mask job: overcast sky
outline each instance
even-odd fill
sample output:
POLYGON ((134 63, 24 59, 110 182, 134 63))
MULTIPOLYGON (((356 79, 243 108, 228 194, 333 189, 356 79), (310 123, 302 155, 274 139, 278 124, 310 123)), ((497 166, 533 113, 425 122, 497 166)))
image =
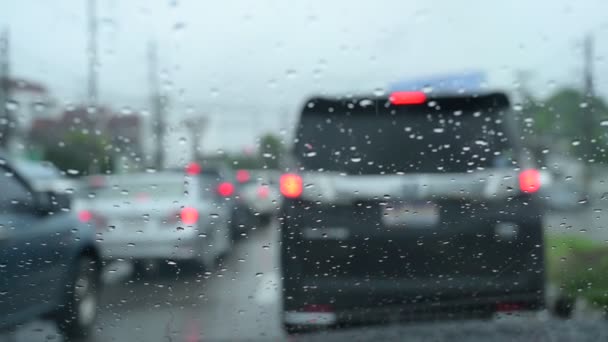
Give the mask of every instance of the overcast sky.
MULTIPOLYGON (((224 146, 231 150, 253 143, 254 136, 264 131, 274 131, 290 122, 280 118, 281 114, 293 115, 306 95, 323 91, 333 93, 370 92, 396 81, 428 75, 480 70, 487 74, 491 84, 513 90, 515 72, 520 69, 532 72, 531 86, 541 95, 562 84, 581 84, 581 56, 580 41, 585 33, 593 33, 596 43, 597 88, 600 93, 608 95, 608 67, 605 62, 608 51, 608 41, 602 38, 608 34, 608 1, 523 0, 515 1, 415 1, 396 0, 360 2, 351 0, 281 1, 146 1, 98 0, 100 66, 99 71, 101 101, 117 108, 123 106, 146 107, 149 90, 146 59, 148 41, 154 39, 158 41, 160 65, 168 71, 163 76, 173 103, 172 117, 205 114, 212 119, 204 145, 212 149, 224 146), (237 132, 238 138, 226 139, 228 129, 237 132)), ((59 101, 83 101, 86 96, 86 0, 20 0, 0 5, 0 22, 9 25, 12 42, 12 71, 14 75, 45 83, 59 101)))

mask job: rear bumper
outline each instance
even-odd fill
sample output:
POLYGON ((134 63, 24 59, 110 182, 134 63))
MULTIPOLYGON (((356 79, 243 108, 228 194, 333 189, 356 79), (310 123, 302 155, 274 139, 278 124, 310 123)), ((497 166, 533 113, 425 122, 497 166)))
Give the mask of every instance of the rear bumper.
POLYGON ((505 308, 512 308, 512 311, 522 311, 539 310, 544 308, 544 293, 523 293, 495 296, 473 297, 440 301, 427 301, 416 303, 395 304, 376 307, 357 307, 343 308, 330 311, 320 312, 296 310, 285 310, 283 314, 283 323, 288 325, 303 326, 327 326, 339 324, 350 324, 399 321, 414 321, 442 319, 486 317, 505 308))
POLYGON ((101 241, 99 244, 102 255, 105 260, 118 259, 161 259, 184 260, 190 260, 200 258, 202 241, 195 237, 187 238, 178 239, 156 240, 115 240, 101 241))

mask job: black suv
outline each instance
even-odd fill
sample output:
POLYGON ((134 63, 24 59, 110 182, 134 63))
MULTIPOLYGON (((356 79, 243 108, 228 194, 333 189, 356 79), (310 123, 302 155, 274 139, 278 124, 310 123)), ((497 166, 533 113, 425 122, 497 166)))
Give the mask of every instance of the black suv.
POLYGON ((540 173, 519 143, 519 138, 507 95, 502 93, 433 95, 422 92, 397 92, 388 97, 311 98, 303 107, 286 173, 281 176, 280 187, 284 199, 281 211, 281 266, 283 278, 283 322, 288 332, 316 326, 421 318, 428 314, 438 317, 477 313, 488 316, 500 311, 532 310, 544 307, 544 276, 543 235, 538 191, 541 185, 540 173))

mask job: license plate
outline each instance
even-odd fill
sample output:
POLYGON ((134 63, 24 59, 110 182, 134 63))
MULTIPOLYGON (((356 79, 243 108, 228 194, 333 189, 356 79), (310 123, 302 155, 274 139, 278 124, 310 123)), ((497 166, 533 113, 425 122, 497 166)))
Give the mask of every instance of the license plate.
POLYGON ((424 228, 436 226, 439 222, 439 209, 436 204, 425 202, 415 202, 411 203, 404 203, 388 205, 382 210, 382 220, 385 226, 396 226, 414 228, 424 228))

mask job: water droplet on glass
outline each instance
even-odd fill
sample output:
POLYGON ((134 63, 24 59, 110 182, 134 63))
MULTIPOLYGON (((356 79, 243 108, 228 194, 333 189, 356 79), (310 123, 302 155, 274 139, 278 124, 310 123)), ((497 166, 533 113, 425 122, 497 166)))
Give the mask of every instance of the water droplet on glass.
POLYGON ((78 170, 72 169, 68 169, 67 172, 70 175, 78 175, 80 172, 78 170))
POLYGON ((572 146, 576 146, 580 145, 581 141, 580 143, 580 140, 575 140, 571 142, 572 146))
POLYGON ((384 96, 386 93, 385 89, 381 88, 375 88, 373 92, 374 96, 379 96, 377 97, 384 96))
POLYGON ((287 79, 288 78, 295 78, 297 75, 297 73, 295 69, 288 69, 286 72, 287 79))
POLYGON ((352 157, 350 160, 352 161, 350 162, 357 163, 361 162, 362 158, 360 157, 352 157))
POLYGON ((10 100, 5 103, 5 108, 10 111, 16 111, 19 107, 19 106, 18 102, 14 101, 15 100, 10 100))
POLYGON ((184 145, 187 141, 188 140, 184 137, 180 137, 179 140, 178 140, 181 145, 184 145))

